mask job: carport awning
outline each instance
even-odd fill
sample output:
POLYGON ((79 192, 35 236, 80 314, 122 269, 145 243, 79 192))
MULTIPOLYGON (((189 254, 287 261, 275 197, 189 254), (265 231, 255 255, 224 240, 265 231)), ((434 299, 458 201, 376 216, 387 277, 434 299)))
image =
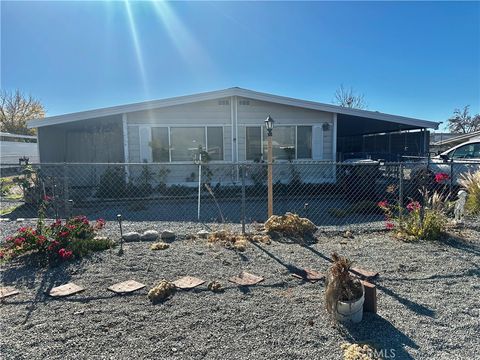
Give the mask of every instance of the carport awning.
POLYGON ((337 135, 340 137, 357 136, 362 135, 384 133, 395 132, 407 130, 422 129, 422 127, 394 122, 373 119, 364 117, 341 114, 337 114, 337 127, 338 125, 337 135))

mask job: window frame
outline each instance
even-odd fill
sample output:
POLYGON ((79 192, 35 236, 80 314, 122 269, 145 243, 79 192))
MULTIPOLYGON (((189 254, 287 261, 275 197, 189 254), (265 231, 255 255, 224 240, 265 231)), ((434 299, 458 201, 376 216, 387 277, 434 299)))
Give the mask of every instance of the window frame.
MULTIPOLYGON (((214 124, 201 125, 171 124, 130 124, 130 126, 142 126, 150 128, 150 142, 153 141, 153 136, 152 128, 168 128, 168 137, 169 159, 168 163, 173 164, 177 163, 182 164, 188 164, 193 163, 193 159, 191 160, 182 160, 172 161, 172 149, 171 128, 204 128, 204 137, 206 150, 208 151, 208 128, 211 127, 222 128, 222 156, 223 160, 211 160, 210 163, 223 163, 227 162, 225 159, 225 131, 226 125, 214 124)), ((151 155, 152 163, 153 161, 153 150, 151 146, 148 146, 151 155)))
MULTIPOLYGON (((312 134, 311 145, 312 149, 313 149, 313 130, 314 124, 280 124, 276 127, 294 127, 295 156, 294 161, 309 161, 313 160, 313 151, 312 150, 310 158, 304 158, 298 159, 298 126, 305 127, 310 127, 312 134)), ((261 152, 262 160, 265 161, 264 156, 265 156, 264 145, 264 137, 265 139, 264 133, 265 127, 260 125, 252 125, 244 124, 245 138, 245 161, 253 162, 254 160, 247 159, 247 149, 246 151, 247 143, 247 128, 260 128, 261 137, 260 142, 261 140, 261 152)), ((275 159, 275 161, 280 162, 288 162, 288 159, 275 159)), ((275 128, 272 130, 275 131, 275 128)))

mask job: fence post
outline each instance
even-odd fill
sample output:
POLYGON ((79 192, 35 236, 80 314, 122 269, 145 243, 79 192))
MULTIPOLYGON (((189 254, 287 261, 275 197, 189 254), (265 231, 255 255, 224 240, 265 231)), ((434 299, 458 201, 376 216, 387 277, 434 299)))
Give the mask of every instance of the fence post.
POLYGON ((245 214, 246 208, 245 210, 246 202, 245 180, 246 174, 246 169, 245 165, 241 165, 242 186, 242 190, 241 209, 241 214, 242 232, 243 236, 245 233, 245 214))
POLYGON ((403 212, 404 192, 403 171, 403 164, 401 163, 400 162, 398 175, 399 177, 399 201, 398 199, 399 206, 399 226, 402 227, 403 219, 403 212))
POLYGON ((67 214, 69 204, 68 199, 69 201, 69 189, 68 172, 67 163, 64 163, 63 166, 63 185, 64 189, 63 190, 64 202, 64 206, 65 216, 67 216, 66 212, 67 214))
POLYGON ((450 173, 449 190, 450 196, 452 195, 453 183, 453 175, 454 177, 453 166, 454 166, 453 161, 450 160, 450 173))

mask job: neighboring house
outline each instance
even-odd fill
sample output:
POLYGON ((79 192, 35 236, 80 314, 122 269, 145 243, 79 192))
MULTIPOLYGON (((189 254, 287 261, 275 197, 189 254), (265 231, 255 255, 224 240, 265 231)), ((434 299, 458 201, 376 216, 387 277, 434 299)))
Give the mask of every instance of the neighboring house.
POLYGON ((223 90, 112 107, 50 117, 30 122, 28 126, 38 128, 39 150, 42 163, 96 163, 160 163, 183 172, 169 175, 169 182, 180 182, 194 169, 193 158, 199 146, 209 152, 211 165, 259 161, 264 157, 266 138, 264 120, 271 115, 276 123, 273 132, 273 150, 276 164, 289 159, 296 162, 303 161, 329 162, 345 159, 347 154, 360 154, 364 156, 375 154, 385 154, 395 159, 404 154, 423 155, 428 151, 428 128, 437 128, 439 123, 370 111, 359 110, 280 96, 238 88, 231 88, 223 90))
POLYGON ((470 133, 464 134, 447 134, 451 135, 446 138, 439 139, 431 144, 431 152, 442 152, 447 150, 455 146, 468 141, 480 139, 480 130, 476 131, 470 133))
POLYGON ((22 135, 0 132, 0 163, 3 165, 14 164, 19 165, 19 158, 28 158, 30 163, 38 163, 39 160, 37 142, 37 137, 35 136, 22 135))

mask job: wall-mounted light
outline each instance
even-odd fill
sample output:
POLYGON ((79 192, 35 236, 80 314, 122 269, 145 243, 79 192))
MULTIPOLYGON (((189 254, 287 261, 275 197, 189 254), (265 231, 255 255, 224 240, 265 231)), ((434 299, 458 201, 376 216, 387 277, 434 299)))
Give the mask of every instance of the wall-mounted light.
POLYGON ((323 123, 322 126, 322 130, 325 131, 329 131, 330 129, 330 124, 328 123, 323 123))

